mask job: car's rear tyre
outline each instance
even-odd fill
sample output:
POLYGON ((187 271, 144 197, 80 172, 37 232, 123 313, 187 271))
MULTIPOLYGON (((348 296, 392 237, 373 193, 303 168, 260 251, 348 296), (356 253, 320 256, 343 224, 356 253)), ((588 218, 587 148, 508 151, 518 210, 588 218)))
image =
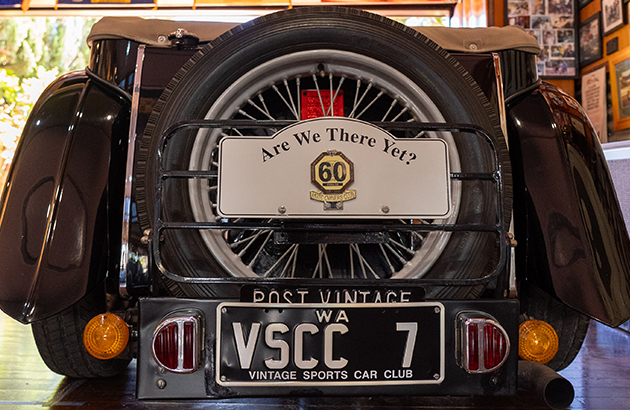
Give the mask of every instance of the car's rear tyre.
POLYGON ((102 360, 94 357, 88 353, 83 343, 83 330, 91 318, 106 311, 105 290, 98 286, 96 290, 90 293, 73 305, 50 317, 33 323, 32 330, 39 353, 46 365, 54 372, 68 377, 79 378, 95 378, 113 376, 125 371, 131 359, 118 359, 102 360))
MULTIPOLYGON (((489 132, 499 154, 506 197, 504 207, 506 216, 511 214, 511 176, 505 145, 496 114, 475 82, 453 58, 424 36, 395 22, 369 13, 336 7, 294 9, 263 17, 234 29, 208 45, 188 62, 168 86, 149 121, 139 154, 138 171, 138 209, 141 221, 147 229, 153 224, 153 194, 157 178, 153 171, 156 166, 159 136, 173 123, 195 119, 294 119, 298 116, 288 91, 302 90, 302 86, 315 88, 344 89, 349 106, 344 114, 370 121, 396 118, 388 108, 397 105, 398 120, 478 124, 489 132), (351 103, 352 97, 364 93, 369 104, 351 103)), ((275 245, 264 231, 169 231, 165 232, 160 254, 166 268, 182 276, 285 276, 362 277, 349 266, 366 265, 363 274, 369 278, 411 278, 426 277, 471 278, 488 274, 497 263, 497 238, 494 234, 474 232, 432 232, 422 237, 404 236, 397 232, 388 233, 395 243, 358 245, 352 244, 311 245, 297 249, 275 245), (294 253, 302 258, 288 276, 285 264, 294 253)), ((194 180, 189 183, 165 183, 161 218, 168 220, 214 221, 214 182, 194 180)), ((216 145, 221 130, 214 132, 195 131, 171 140, 160 159, 167 169, 207 170, 216 168, 216 145)), ((455 215, 444 223, 486 223, 497 219, 496 188, 491 182, 453 182, 455 215)), ((493 172, 494 158, 485 141, 474 138, 459 138, 450 133, 432 133, 431 136, 448 140, 452 171, 493 172)), ((170 294, 192 296, 225 296, 222 291, 206 286, 190 286, 167 281, 170 294)), ((429 297, 468 297, 478 295, 479 288, 451 287, 429 290, 429 297)))

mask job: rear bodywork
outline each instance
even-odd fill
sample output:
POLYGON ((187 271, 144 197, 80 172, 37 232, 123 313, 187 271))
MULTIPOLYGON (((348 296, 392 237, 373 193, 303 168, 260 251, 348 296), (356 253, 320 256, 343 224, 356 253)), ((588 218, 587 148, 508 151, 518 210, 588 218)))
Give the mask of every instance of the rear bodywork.
POLYGON ((62 76, 46 90, 34 108, 26 126, 7 180, 0 206, 0 257, 2 261, 0 296, 2 310, 25 324, 59 312, 79 300, 97 283, 104 280, 108 270, 109 252, 117 253, 116 249, 110 249, 107 239, 116 234, 118 224, 110 224, 111 218, 120 218, 120 184, 114 181, 124 179, 117 164, 126 151, 125 137, 129 126, 129 98, 120 89, 105 85, 82 71, 62 76))
POLYGON ((588 117, 574 99, 551 85, 543 84, 532 92, 508 102, 508 131, 511 157, 513 162, 515 190, 515 224, 519 245, 517 249, 518 265, 523 268, 518 273, 573 308, 611 326, 618 326, 630 317, 630 289, 628 285, 630 269, 630 245, 625 225, 601 146, 588 117))
MULTIPOLYGON (((375 384, 367 382, 343 385, 287 384, 277 387, 225 384, 216 368, 217 342, 221 328, 216 324, 222 314, 220 300, 161 297, 155 281, 159 272, 152 258, 159 256, 137 217, 135 168, 139 159, 135 152, 157 99, 178 70, 198 50, 194 47, 164 47, 163 41, 117 38, 94 38, 90 68, 61 77, 47 89, 34 108, 25 129, 0 201, 0 308, 24 324, 48 317, 73 305, 98 284, 108 283, 108 292, 139 300, 138 345, 139 398, 210 397, 274 394, 375 394, 375 384), (168 373, 156 363, 151 345, 153 334, 162 322, 180 311, 198 317, 202 324, 200 370, 189 374, 168 373)), ((630 318, 630 243, 599 142, 581 107, 573 99, 551 85, 541 83, 536 76, 534 54, 513 49, 473 54, 457 49, 452 52, 477 81, 490 101, 498 106, 508 139, 513 172, 514 220, 516 239, 516 264, 510 268, 505 251, 496 273, 502 274, 494 285, 498 292, 485 299, 432 301, 441 305, 443 366, 449 377, 435 373, 440 383, 394 384, 377 387, 380 394, 420 394, 493 395, 515 394, 516 386, 518 306, 516 280, 508 283, 507 278, 532 282, 571 307, 613 327, 630 318), (457 362, 458 316, 463 312, 481 312, 496 319, 504 328, 513 344, 505 366, 488 374, 470 374, 457 362)), ((287 283, 269 281, 280 290, 287 283)), ((275 310, 289 307, 276 304, 275 310)))
MULTIPOLYGON (((104 82, 92 80, 82 71, 58 79, 43 95, 33 111, 14 161, 2 200, 2 223, 0 227, 0 250, 4 266, 0 274, 4 284, 0 298, 3 309, 13 317, 28 322, 56 313, 84 296, 91 284, 103 279, 88 274, 94 237, 100 220, 106 232, 106 218, 121 218, 122 195, 131 104, 125 93, 104 82), (103 218, 96 219, 100 205, 103 218)), ((630 317, 628 282, 630 246, 614 191, 600 146, 582 110, 576 102, 550 85, 537 86, 534 81, 523 81, 533 76, 521 68, 525 53, 501 52, 507 103, 508 132, 515 177, 514 193, 519 265, 528 269, 520 273, 576 309, 614 327, 630 317)), ((145 294, 148 287, 146 259, 146 247, 139 243, 142 229, 130 223, 130 251, 122 269, 131 293, 145 294)), ((170 78, 145 64, 153 79, 144 88, 146 107, 140 106, 136 135, 141 133, 153 103, 170 78)), ((486 94, 491 95, 496 87, 487 68, 493 59, 471 54, 455 54, 482 85, 486 94)), ((98 235, 107 251, 117 254, 118 237, 111 232, 98 235)), ((155 47, 147 49, 147 57, 157 61, 177 52, 155 47)), ((99 42, 94 52, 123 47, 128 41, 99 42)), ((132 88, 130 74, 123 81, 118 78, 119 87, 132 88)), ((100 76, 108 76, 109 70, 93 61, 100 76)), ((191 55, 190 51, 179 56, 175 63, 180 65, 191 55)))

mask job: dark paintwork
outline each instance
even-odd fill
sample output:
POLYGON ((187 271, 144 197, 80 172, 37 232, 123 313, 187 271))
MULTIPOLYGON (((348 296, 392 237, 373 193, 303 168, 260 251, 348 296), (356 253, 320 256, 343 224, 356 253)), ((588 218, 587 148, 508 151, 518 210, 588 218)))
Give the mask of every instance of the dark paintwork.
POLYGON ((104 40, 94 41, 91 46, 91 54, 90 58, 89 69, 100 78, 117 86, 126 92, 131 95, 133 91, 137 51, 140 43, 132 41, 119 39, 121 40, 104 40))
POLYGON ((82 70, 59 78, 44 93, 34 108, 26 125, 8 177, 0 209, 0 284, 0 305, 5 312, 19 321, 26 323, 52 315, 71 305, 84 296, 87 290, 103 279, 107 272, 108 244, 108 207, 114 211, 112 216, 118 218, 116 209, 122 202, 110 203, 108 187, 110 155, 118 161, 126 148, 120 135, 126 135, 129 125, 129 100, 92 80, 82 70))
POLYGON ((550 84, 543 84, 539 89, 508 106, 508 133, 514 174, 516 229, 518 267, 527 269, 516 271, 524 278, 530 280, 568 305, 611 326, 617 326, 630 318, 630 242, 603 153, 594 130, 581 107, 569 96, 550 84))
POLYGON ((501 68, 503 80, 504 98, 507 100, 534 85, 538 81, 538 77, 536 69, 536 55, 514 50, 503 50, 498 53, 501 59, 501 68))
MULTIPOLYGON (((504 50, 497 53, 500 58, 504 97, 507 100, 537 83, 538 79, 536 68, 536 63, 535 56, 531 54, 514 50, 504 50)), ((459 62, 471 75, 483 90, 490 103, 494 105, 497 104, 496 84, 496 80, 494 76, 494 62, 491 54, 481 54, 451 53, 459 62)))
POLYGON ((468 71, 478 84, 488 99, 492 106, 497 106, 497 83, 495 75, 494 60, 492 54, 478 54, 452 53, 452 54, 464 68, 468 71))

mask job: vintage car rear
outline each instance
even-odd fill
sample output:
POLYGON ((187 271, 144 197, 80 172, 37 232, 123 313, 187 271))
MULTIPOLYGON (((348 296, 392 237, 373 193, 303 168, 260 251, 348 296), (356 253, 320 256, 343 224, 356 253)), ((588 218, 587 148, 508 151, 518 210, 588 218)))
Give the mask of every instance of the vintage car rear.
MULTIPOLYGON (((597 137, 581 107, 571 97, 538 79, 535 70, 536 40, 516 28, 463 29, 423 28, 418 32, 376 15, 338 7, 288 9, 239 26, 104 18, 91 33, 92 60, 88 69, 61 77, 44 93, 29 119, 0 204, 0 256, 3 261, 0 307, 19 321, 31 323, 41 355, 52 370, 73 377, 102 377, 120 373, 132 358, 138 358, 138 398, 191 398, 272 395, 515 395, 519 368, 523 383, 563 380, 552 371, 566 367, 578 353, 591 317, 615 327, 629 318, 628 277, 630 243, 597 137)), ((558 397, 546 397, 554 405, 571 403, 572 391, 567 381, 558 397)))

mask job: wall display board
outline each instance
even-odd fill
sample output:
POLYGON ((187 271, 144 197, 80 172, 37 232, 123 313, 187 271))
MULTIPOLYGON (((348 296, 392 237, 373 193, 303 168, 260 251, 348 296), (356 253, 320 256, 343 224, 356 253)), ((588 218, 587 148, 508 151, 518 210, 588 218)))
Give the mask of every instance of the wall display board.
POLYGON ((606 67, 604 65, 596 70, 584 75, 582 79, 582 99, 581 103, 592 123, 600 139, 600 142, 604 143, 608 141, 607 131, 606 76, 606 67))
POLYGON ((537 63, 538 75, 547 78, 576 78, 578 72, 577 43, 576 4, 574 0, 507 0, 507 15, 509 24, 522 26, 527 32, 536 37, 542 50, 537 63))
POLYGON ((611 33, 622 26, 623 26, 624 22, 622 3, 622 0, 602 0, 601 9, 602 9, 603 29, 604 35, 607 35, 611 33))
POLYGON ((601 18, 601 14, 599 12, 580 23, 579 33, 580 45, 580 59, 579 57, 580 65, 583 67, 596 61, 603 57, 601 18))
POLYGON ((618 52, 610 61, 610 77, 613 112, 614 130, 620 130, 630 128, 630 47, 618 52))

